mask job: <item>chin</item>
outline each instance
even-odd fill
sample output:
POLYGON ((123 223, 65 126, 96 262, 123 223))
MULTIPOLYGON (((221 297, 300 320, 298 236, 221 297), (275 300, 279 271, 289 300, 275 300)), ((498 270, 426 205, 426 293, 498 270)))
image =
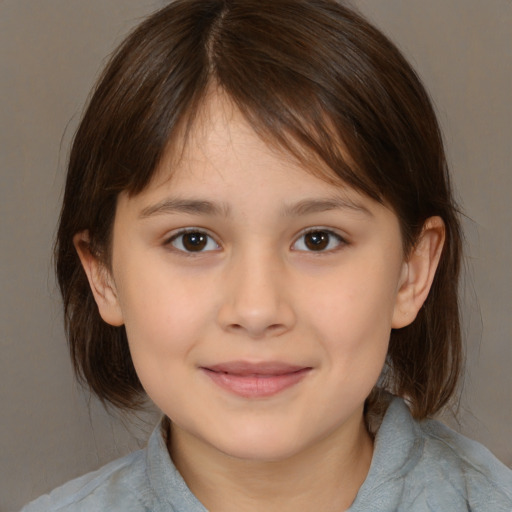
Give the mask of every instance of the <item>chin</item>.
POLYGON ((303 434, 300 436, 293 432, 281 431, 275 426, 257 426, 253 425, 245 430, 242 429, 235 434, 218 436, 210 441, 213 447, 228 456, 242 460, 258 462, 272 462, 289 459, 303 450, 310 444, 303 434))
POLYGON ((273 443, 269 444, 257 443, 250 444, 252 445, 246 444, 243 446, 226 446, 226 449, 222 452, 230 457, 249 462, 259 462, 263 463, 270 462, 277 462, 289 459, 298 454, 301 451, 299 446, 286 446, 281 443, 277 446, 273 443))

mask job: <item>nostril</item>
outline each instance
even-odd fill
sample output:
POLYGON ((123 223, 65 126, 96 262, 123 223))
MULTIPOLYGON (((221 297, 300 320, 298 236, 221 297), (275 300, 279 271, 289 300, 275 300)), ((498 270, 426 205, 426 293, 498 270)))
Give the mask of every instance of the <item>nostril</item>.
POLYGON ((296 321, 291 302, 282 298, 276 291, 273 297, 263 294, 257 294, 253 288, 245 286, 227 295, 220 305, 217 314, 217 319, 221 327, 234 333, 243 333, 252 338, 259 338, 267 336, 278 336, 292 327, 296 321))
POLYGON ((272 337, 277 336, 282 332, 287 331, 287 327, 283 324, 275 323, 276 324, 267 325, 266 327, 258 326, 245 326, 242 324, 236 323, 232 323, 227 326, 227 330, 236 333, 246 333, 249 337, 257 339, 264 338, 268 336, 272 337))

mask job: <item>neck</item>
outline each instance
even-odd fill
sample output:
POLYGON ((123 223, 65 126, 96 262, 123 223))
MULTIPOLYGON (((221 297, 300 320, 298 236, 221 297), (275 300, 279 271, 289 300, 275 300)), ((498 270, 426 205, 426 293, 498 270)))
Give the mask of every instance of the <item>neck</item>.
POLYGON ((348 431, 335 432, 307 449, 284 460, 272 461, 243 460, 222 453, 173 425, 169 443, 169 450, 175 464, 192 492, 210 512, 250 512, 254 511, 305 512, 321 510, 326 512, 346 510, 352 503, 369 470, 373 451, 373 442, 367 431, 361 413, 360 422, 348 431))

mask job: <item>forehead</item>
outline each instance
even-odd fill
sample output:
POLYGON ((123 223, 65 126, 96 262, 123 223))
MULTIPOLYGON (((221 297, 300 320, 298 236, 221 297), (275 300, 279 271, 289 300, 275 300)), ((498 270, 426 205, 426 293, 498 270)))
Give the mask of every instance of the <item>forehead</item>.
MULTIPOLYGON (((230 100, 220 96, 214 96, 202 109, 179 152, 173 146, 168 147, 150 184, 130 201, 132 215, 143 218, 162 213, 187 213, 232 216, 263 216, 266 212, 282 216, 303 215, 320 211, 341 209, 352 214, 372 215, 373 210, 381 205, 344 182, 318 158, 310 157, 307 162, 301 161, 293 154, 259 136, 243 115, 230 100)), ((121 209, 127 206, 126 197, 122 195, 120 201, 121 209)))
MULTIPOLYGON (((305 187, 314 183, 322 182, 326 189, 346 189, 348 185, 311 149, 307 149, 288 136, 285 145, 282 140, 277 140, 270 134, 261 129, 261 125, 251 125, 244 115, 227 95, 221 92, 209 94, 194 118, 193 123, 170 141, 156 170, 149 187, 154 188, 169 182, 177 185, 186 181, 198 184, 219 175, 228 168, 235 170, 238 178, 249 180, 255 178, 270 167, 273 172, 267 176, 267 180, 276 181, 285 174, 287 180, 304 182, 305 187)), ((340 140, 337 146, 348 166, 351 161, 349 154, 340 140)))

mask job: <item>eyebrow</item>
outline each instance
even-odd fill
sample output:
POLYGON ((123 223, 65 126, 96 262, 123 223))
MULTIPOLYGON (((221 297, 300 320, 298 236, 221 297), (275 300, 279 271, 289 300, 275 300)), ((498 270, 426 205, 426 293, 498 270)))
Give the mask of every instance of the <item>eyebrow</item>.
POLYGON ((140 218, 146 218, 162 214, 185 213, 197 215, 229 216, 230 209, 227 204, 218 204, 205 200, 170 198, 168 198, 153 205, 144 208, 139 215, 140 218))
POLYGON ((284 216, 299 216, 333 210, 349 210, 369 216, 373 216, 370 210, 363 205, 347 198, 335 196, 336 197, 321 199, 308 199, 302 200, 292 205, 286 206, 284 207, 283 212, 284 216))
MULTIPOLYGON (((142 210, 138 216, 142 219, 164 214, 186 213, 193 215, 205 215, 229 217, 231 212, 230 206, 225 203, 215 203, 207 200, 193 199, 167 198, 157 203, 147 207, 142 210)), ((281 214, 285 217, 301 216, 333 210, 349 210, 369 216, 373 216, 370 210, 361 204, 346 198, 336 197, 331 198, 311 199, 305 199, 291 205, 285 205, 282 210, 281 214)))

